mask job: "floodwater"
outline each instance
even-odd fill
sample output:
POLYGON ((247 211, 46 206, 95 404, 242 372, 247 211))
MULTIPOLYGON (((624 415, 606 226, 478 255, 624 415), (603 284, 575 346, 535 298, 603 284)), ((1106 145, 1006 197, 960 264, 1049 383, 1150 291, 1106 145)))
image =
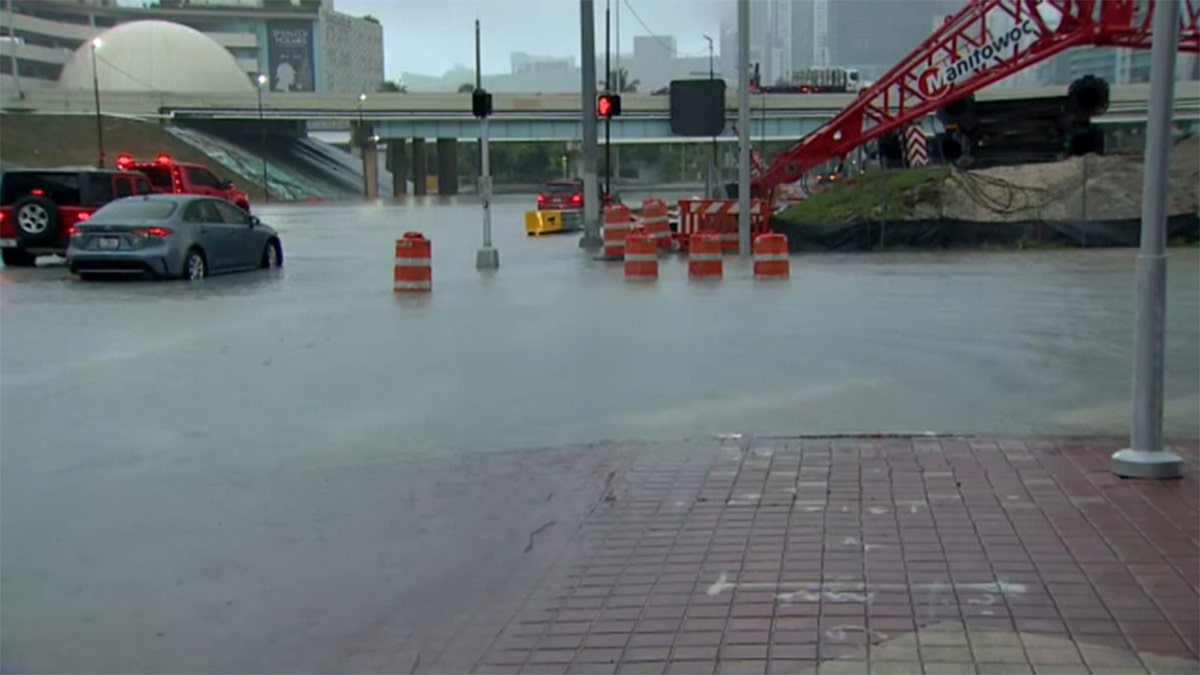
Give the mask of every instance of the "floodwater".
MULTIPOLYGON (((265 205, 259 214, 283 233, 285 270, 180 282, 78 282, 61 265, 0 272, 0 428, 4 606, 0 666, 9 670, 59 671, 339 669, 349 648, 322 638, 386 616, 402 598, 418 620, 467 593, 521 557, 501 535, 533 528, 546 508, 560 514, 585 507, 609 458, 586 456, 557 473, 519 450, 627 440, 673 440, 727 433, 765 435, 925 431, 985 434, 1124 434, 1128 426, 1135 251, 935 252, 794 256, 790 281, 756 282, 746 261, 727 257, 724 280, 690 283, 682 259, 664 259, 657 283, 626 283, 617 264, 591 260, 577 246, 578 235, 525 238, 522 219, 530 197, 501 197, 492 213, 502 268, 494 274, 474 270, 482 220, 477 203, 433 198, 402 204, 265 205), (433 240, 434 292, 427 297, 395 297, 391 291, 392 242, 410 229, 433 240)), ((1200 436, 1200 303, 1197 250, 1177 249, 1170 252, 1166 397, 1167 434, 1178 439, 1200 436)))

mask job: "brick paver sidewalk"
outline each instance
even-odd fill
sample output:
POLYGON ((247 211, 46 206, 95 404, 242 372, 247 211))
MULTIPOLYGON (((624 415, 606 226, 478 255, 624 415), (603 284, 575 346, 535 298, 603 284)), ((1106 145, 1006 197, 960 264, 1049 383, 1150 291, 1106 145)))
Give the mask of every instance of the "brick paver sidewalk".
POLYGON ((647 452, 590 517, 565 558, 474 662, 476 672, 632 673, 841 673, 1200 672, 1196 659, 1200 638, 1200 491, 1196 477, 1197 443, 1180 448, 1190 461, 1188 479, 1163 482, 1122 481, 1108 472, 1108 457, 1120 441, 1081 440, 867 439, 702 441, 674 451, 647 452))

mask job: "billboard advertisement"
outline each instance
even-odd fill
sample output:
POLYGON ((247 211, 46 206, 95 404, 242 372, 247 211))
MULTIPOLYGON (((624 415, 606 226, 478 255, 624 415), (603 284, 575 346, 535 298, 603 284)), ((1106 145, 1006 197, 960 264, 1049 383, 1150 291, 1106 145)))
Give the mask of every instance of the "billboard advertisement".
POLYGON ((310 21, 271 21, 267 23, 268 59, 271 80, 270 87, 272 91, 310 92, 315 90, 314 33, 314 24, 310 21))

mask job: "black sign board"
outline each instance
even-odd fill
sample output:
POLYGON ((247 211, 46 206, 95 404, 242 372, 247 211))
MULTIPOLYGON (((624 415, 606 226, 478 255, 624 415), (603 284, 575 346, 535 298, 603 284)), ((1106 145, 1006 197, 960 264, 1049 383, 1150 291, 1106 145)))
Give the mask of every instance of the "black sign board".
POLYGON ((703 79, 705 80, 675 80, 670 83, 670 124, 672 134, 680 136, 705 137, 719 136, 725 129, 725 94, 726 86, 724 80, 703 79))

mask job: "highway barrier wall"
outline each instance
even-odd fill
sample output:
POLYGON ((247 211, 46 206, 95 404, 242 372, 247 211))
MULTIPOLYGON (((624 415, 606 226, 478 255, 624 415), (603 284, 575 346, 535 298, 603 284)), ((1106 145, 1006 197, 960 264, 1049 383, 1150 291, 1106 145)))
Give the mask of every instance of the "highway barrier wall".
MULTIPOLYGON (((1067 221, 974 222, 944 219, 927 219, 894 222, 862 221, 827 225, 773 221, 771 230, 787 235, 789 252, 840 251, 863 251, 883 249, 980 248, 995 246, 1006 248, 1035 248, 1047 246, 1086 247, 1137 247, 1140 239, 1140 223, 1139 219, 1067 221)), ((1200 240, 1200 216, 1194 213, 1170 216, 1167 221, 1168 241, 1174 243, 1194 243, 1200 240)))

